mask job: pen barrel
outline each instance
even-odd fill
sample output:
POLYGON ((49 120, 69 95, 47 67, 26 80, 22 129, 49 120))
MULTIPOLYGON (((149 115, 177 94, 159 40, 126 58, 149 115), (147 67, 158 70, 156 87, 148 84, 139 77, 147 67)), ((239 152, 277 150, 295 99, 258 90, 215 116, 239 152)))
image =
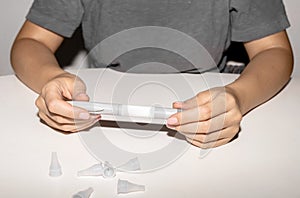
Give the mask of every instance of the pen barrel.
MULTIPOLYGON (((150 118, 153 119, 165 119, 169 117, 173 114, 178 112, 178 110, 176 109, 167 108, 159 107, 147 106, 143 106, 127 105, 113 104, 113 113, 114 115, 130 117, 150 118)), ((111 112, 106 112, 104 109, 103 114, 108 114, 111 112)))
POLYGON ((118 104, 114 104, 107 108, 103 107, 104 109, 102 113, 102 114, 106 114, 118 116, 135 117, 143 118, 160 119, 166 119, 175 113, 179 112, 178 111, 177 109, 165 108, 161 107, 145 106, 125 105, 118 104))
POLYGON ((131 117, 149 118, 152 119, 166 119, 172 115, 180 111, 179 109, 166 108, 162 107, 150 106, 142 106, 130 105, 118 104, 100 103, 81 101, 70 101, 68 102, 74 106, 80 107, 85 109, 91 113, 97 114, 110 115, 118 116, 131 117))
POLYGON ((169 108, 156 107, 152 107, 154 108, 154 118, 159 119, 166 119, 172 115, 180 111, 181 110, 169 108))
POLYGON ((153 108, 151 107, 144 106, 126 105, 119 105, 119 111, 117 115, 131 117, 151 118, 153 117, 153 108))

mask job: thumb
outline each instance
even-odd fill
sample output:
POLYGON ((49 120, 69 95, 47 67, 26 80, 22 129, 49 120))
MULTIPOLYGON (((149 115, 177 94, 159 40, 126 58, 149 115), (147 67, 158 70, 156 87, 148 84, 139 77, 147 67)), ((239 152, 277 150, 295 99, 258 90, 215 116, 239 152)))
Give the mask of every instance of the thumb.
POLYGON ((77 95, 73 97, 73 100, 85 101, 89 101, 89 96, 85 93, 81 93, 77 94, 77 95))
POLYGON ((75 84, 74 85, 72 93, 72 99, 75 100, 87 101, 89 100, 89 96, 86 93, 86 86, 84 82, 78 77, 77 76, 75 84))
MULTIPOLYGON (((186 100, 183 102, 179 103, 182 109, 188 109, 195 108, 199 106, 201 106, 207 103, 211 100, 211 94, 209 90, 205 90, 207 91, 200 92, 195 96, 191 98, 186 100)), ((177 104, 178 106, 178 103, 177 104)))

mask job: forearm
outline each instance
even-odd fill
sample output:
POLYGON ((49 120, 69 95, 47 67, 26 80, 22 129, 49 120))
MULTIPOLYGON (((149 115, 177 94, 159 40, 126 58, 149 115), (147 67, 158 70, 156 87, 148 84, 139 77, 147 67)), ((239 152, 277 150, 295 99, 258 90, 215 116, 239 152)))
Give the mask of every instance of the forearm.
POLYGON ((25 84, 29 87, 36 92, 40 93, 42 88, 49 80, 58 75, 64 73, 64 72, 60 67, 52 51, 44 45, 36 40, 27 38, 16 40, 13 46, 11 53, 11 62, 15 72, 19 79, 25 84))
POLYGON ((284 87, 284 86, 289 80, 292 72, 293 66, 293 56, 291 51, 287 49, 278 47, 279 48, 273 48, 263 51, 254 56, 244 71, 236 81, 226 87, 232 88, 236 94, 240 103, 240 107, 242 114, 246 113, 250 110, 268 100, 284 87))

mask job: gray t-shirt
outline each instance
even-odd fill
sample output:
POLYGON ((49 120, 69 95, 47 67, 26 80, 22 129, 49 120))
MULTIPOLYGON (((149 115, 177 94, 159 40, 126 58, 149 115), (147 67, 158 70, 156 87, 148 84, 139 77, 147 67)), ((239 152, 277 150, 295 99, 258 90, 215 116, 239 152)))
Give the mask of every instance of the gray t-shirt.
MULTIPOLYGON (((192 70, 196 67, 204 70, 211 67, 205 64, 209 64, 209 60, 204 60, 206 50, 216 64, 221 67, 224 65, 224 57, 231 41, 245 42, 261 38, 286 29, 289 25, 282 0, 70 0, 35 0, 26 18, 36 24, 65 37, 70 37, 81 24, 86 49, 94 53, 93 58, 98 59, 93 66, 104 66, 111 61, 120 63, 118 70, 126 71, 136 65, 152 62, 159 62, 172 67, 180 71, 187 71, 192 70), (203 61, 201 66, 199 60, 203 61)), ((150 72, 158 72, 163 73, 168 71, 161 70, 157 67, 152 67, 150 72)))

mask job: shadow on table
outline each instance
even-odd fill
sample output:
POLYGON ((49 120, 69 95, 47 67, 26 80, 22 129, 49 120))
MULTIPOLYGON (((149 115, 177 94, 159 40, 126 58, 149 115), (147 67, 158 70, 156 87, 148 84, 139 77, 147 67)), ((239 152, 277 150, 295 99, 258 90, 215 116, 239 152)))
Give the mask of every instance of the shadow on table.
MULTIPOLYGON (((168 136, 176 138, 180 140, 185 140, 186 142, 186 137, 183 135, 174 130, 170 129, 164 125, 162 124, 158 124, 140 123, 132 122, 116 121, 100 120, 99 122, 100 126, 98 127, 114 128, 118 128, 129 129, 145 131, 162 132, 166 132, 168 136)), ((65 135, 68 135, 73 133, 63 131, 53 128, 50 126, 52 129, 65 135)), ((232 142, 238 138, 241 131, 240 127, 239 132, 228 142, 232 142)), ((95 125, 84 130, 87 132, 91 129, 97 126, 95 125)), ((41 119, 40 118, 40 122, 46 125, 48 124, 41 119)))
MULTIPOLYGON (((101 120, 99 121, 100 127, 115 128, 131 129, 135 130, 159 132, 166 132, 168 136, 176 138, 182 140, 186 140, 185 136, 181 134, 174 130, 170 129, 164 125, 162 124, 157 124, 141 123, 131 122, 117 121, 113 121, 101 120)), ((239 133, 241 132, 241 128, 240 127, 239 132, 228 142, 231 142, 235 140, 239 137, 239 133)))
POLYGON ((120 128, 137 130, 146 131, 165 132, 166 132, 168 136, 177 138, 178 139, 182 140, 186 140, 185 136, 181 134, 174 130, 170 129, 164 125, 162 124, 158 124, 142 123, 130 122, 118 121, 114 121, 100 120, 99 123, 101 127, 114 128, 120 128))

